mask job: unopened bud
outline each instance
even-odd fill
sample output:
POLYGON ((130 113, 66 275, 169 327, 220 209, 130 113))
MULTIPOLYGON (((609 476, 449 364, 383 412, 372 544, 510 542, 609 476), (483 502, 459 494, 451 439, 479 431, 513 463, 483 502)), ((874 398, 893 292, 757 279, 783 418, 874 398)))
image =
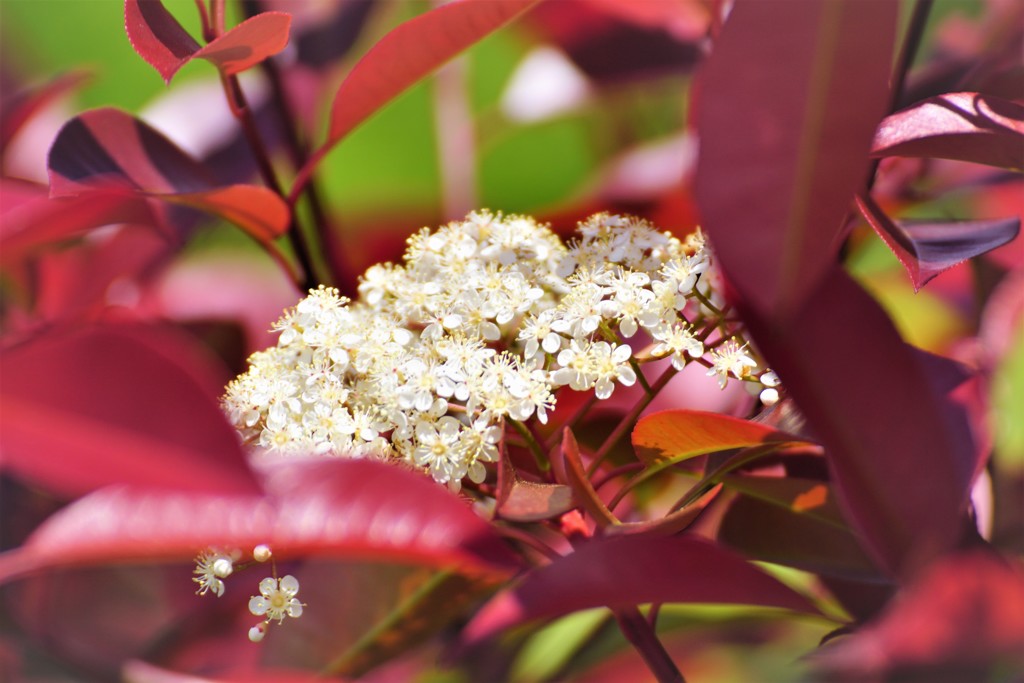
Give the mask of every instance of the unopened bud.
POLYGON ((233 564, 230 559, 222 557, 214 561, 212 565, 212 570, 215 576, 223 579, 231 575, 233 571, 233 564))
POLYGON ((266 633, 266 622, 262 622, 250 628, 248 634, 249 641, 256 643, 262 641, 266 633))
POLYGON ((255 547, 253 551, 253 557, 258 562, 266 562, 271 558, 272 552, 269 546, 264 544, 260 544, 255 547))

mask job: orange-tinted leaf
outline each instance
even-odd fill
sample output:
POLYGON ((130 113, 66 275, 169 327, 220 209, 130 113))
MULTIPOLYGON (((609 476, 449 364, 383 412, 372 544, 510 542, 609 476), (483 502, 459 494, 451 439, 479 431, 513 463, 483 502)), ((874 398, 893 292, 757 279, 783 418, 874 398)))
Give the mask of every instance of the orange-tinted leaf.
POLYGON ((827 482, 791 477, 767 477, 759 476, 727 475, 720 480, 726 487, 782 508, 792 513, 807 515, 823 523, 832 525, 842 529, 847 529, 847 525, 842 515, 831 487, 827 482))
POLYGON ((204 59, 212 63, 225 75, 233 75, 245 70, 282 51, 288 43, 291 16, 283 12, 265 12, 256 15, 236 26, 194 53, 193 57, 204 59))
POLYGON ((568 486, 557 484, 546 484, 517 480, 512 485, 508 495, 498 508, 499 515, 504 519, 519 522, 536 522, 560 516, 575 506, 572 491, 568 486))
POLYGON ((243 229, 257 240, 263 242, 269 242, 285 233, 289 226, 291 218, 288 206, 280 196, 267 188, 247 185, 234 185, 201 192, 162 196, 166 201, 193 207, 221 217, 243 229))
POLYGON ((638 458, 649 467, 668 464, 709 453, 770 443, 803 442, 801 438, 790 435, 762 424, 714 413, 681 409, 658 412, 639 420, 632 434, 632 441, 638 458))

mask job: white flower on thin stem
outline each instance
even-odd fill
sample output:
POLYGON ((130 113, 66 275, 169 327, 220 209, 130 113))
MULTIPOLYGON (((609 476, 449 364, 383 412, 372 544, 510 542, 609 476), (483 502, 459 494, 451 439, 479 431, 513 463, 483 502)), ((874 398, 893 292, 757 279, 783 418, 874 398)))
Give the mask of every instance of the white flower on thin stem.
POLYGON ((698 358, 704 354, 704 345, 694 334, 693 328, 685 322, 678 322, 670 326, 668 325, 659 328, 652 332, 652 336, 658 343, 651 350, 651 356, 659 357, 671 354, 671 363, 676 370, 682 370, 686 362, 685 354, 692 358, 698 358))
POLYGON ((233 561, 231 556, 223 552, 209 549, 197 555, 193 580, 200 585, 196 593, 202 595, 211 592, 218 597, 222 596, 225 588, 223 580, 233 572, 233 561))
POLYGON ((717 375, 720 388, 725 388, 729 374, 738 379, 743 379, 750 375, 752 369, 757 367, 757 361, 746 352, 746 345, 741 345, 731 338, 710 352, 713 365, 707 372, 708 377, 717 375))
POLYGON ((286 616, 296 618, 302 615, 304 605, 295 597, 299 589, 299 581, 293 576, 287 575, 279 579, 268 577, 262 580, 259 585, 260 595, 251 597, 249 604, 249 610, 253 615, 260 616, 266 615, 268 621, 276 619, 281 623, 286 616))

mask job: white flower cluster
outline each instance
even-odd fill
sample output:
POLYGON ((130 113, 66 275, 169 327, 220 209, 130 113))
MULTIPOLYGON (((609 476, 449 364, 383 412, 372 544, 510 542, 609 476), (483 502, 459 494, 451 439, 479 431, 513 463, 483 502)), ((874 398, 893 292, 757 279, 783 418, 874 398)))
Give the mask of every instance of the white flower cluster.
MULTIPOLYGON (((314 290, 278 321, 279 345, 252 355, 249 370, 228 386, 224 407, 247 441, 273 451, 401 458, 429 471, 435 480, 457 489, 464 477, 479 483, 486 477, 485 463, 496 461, 506 420, 546 422, 559 387, 594 392, 601 400, 612 395, 616 383, 629 386, 637 381, 637 362, 627 341, 642 330, 652 343, 650 357, 669 357, 676 368, 705 355, 704 339, 695 327, 719 304, 710 283, 711 256, 699 231, 682 241, 639 219, 599 213, 579 225, 578 237, 568 245, 532 218, 477 212, 434 231, 424 229, 409 239, 403 265, 385 264, 371 267, 360 280, 360 300, 352 303, 330 288, 314 290)), ((757 364, 744 348, 734 344, 703 362, 721 379, 754 377, 757 364)))

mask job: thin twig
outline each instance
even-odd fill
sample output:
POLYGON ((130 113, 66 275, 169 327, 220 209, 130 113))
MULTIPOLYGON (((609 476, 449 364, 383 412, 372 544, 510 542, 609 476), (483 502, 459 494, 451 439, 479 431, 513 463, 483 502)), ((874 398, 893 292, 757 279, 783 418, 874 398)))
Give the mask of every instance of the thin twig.
POLYGON ((686 683, 684 678, 670 657, 651 626, 646 619, 642 616, 636 607, 614 611, 620 631, 639 653, 659 683, 686 683))

